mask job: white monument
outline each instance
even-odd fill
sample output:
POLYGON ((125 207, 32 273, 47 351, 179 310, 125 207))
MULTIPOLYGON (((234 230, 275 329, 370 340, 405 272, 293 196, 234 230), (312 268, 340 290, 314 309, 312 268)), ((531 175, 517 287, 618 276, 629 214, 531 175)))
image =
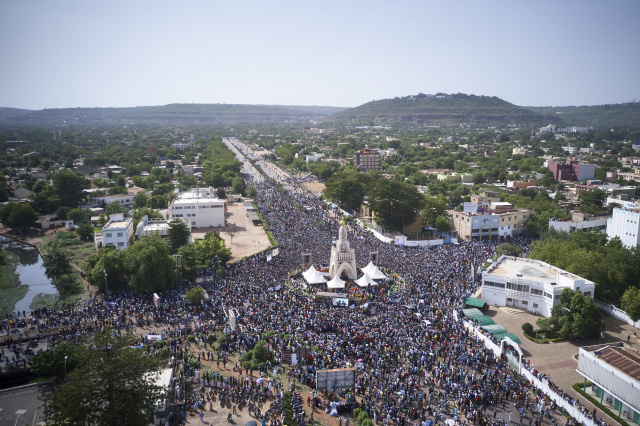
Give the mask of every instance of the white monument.
POLYGON ((335 246, 331 248, 331 255, 329 269, 329 278, 332 279, 336 276, 340 277, 343 272, 350 279, 355 280, 357 276, 356 271, 355 251, 350 248, 350 245, 347 239, 347 229, 346 231, 344 220, 342 220, 338 239, 335 246))

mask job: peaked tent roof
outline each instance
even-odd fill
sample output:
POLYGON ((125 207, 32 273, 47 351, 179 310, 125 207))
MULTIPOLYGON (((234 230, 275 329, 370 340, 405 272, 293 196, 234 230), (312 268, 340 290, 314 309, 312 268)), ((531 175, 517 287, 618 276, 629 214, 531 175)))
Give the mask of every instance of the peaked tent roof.
POLYGON ((375 280, 378 279, 387 279, 386 275, 379 270, 373 263, 374 262, 369 262, 369 263, 366 267, 362 268, 362 272, 368 274, 371 278, 375 280))
POLYGON ((311 266, 308 270, 303 273, 303 277, 304 277, 308 284, 314 284, 325 283, 326 281, 324 277, 315 269, 313 265, 311 265, 311 266))
POLYGON ((345 283, 344 281, 340 279, 340 277, 336 275, 334 278, 327 283, 327 287, 330 289, 334 289, 345 288, 345 283))
POLYGON ((367 273, 363 273, 365 274, 359 279, 355 281, 358 286, 363 287, 376 286, 377 284, 367 273))
POLYGON ((467 316, 473 318, 484 315, 481 311, 476 308, 470 308, 466 309, 463 309, 463 313, 467 316))

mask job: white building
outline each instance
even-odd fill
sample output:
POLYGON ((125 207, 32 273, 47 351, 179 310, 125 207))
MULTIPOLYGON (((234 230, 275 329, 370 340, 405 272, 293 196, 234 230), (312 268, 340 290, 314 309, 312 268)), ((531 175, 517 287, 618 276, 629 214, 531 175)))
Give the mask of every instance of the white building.
POLYGON ((565 288, 582 292, 585 296, 593 297, 595 286, 593 282, 540 261, 530 259, 502 256, 482 274, 482 297, 489 305, 518 307, 547 317, 551 316, 551 310, 560 300, 560 295, 565 288))
MULTIPOLYGON (((126 249, 133 241, 133 222, 131 218, 125 219, 124 214, 118 214, 110 215, 108 223, 103 227, 101 240, 102 246, 112 245, 119 249, 126 249)), ((98 238, 96 238, 96 244, 98 244, 98 238)))
POLYGON ((171 217, 177 217, 182 219, 192 228, 224 227, 226 223, 225 219, 226 205, 226 200, 218 199, 213 188, 200 188, 198 187, 188 192, 180 193, 177 199, 170 204, 171 217))
POLYGON ((623 343, 608 345, 601 345, 589 347, 580 347, 579 354, 577 372, 585 378, 584 389, 622 419, 628 419, 630 423, 640 424, 640 353, 623 343), (587 389, 587 380, 593 384, 587 389))
POLYGON ((606 232, 608 220, 611 216, 595 216, 587 213, 579 212, 572 212, 572 219, 563 219, 553 218, 549 219, 549 227, 562 232, 574 232, 578 230, 606 232))
POLYGON ((103 204, 107 205, 117 201, 122 206, 132 208, 134 199, 134 195, 126 194, 118 194, 116 195, 108 195, 96 197, 92 197, 92 202, 95 204, 103 204))
POLYGON ((612 217, 607 222, 607 230, 608 238, 611 239, 615 237, 619 238, 624 246, 628 248, 633 248, 639 245, 640 229, 640 210, 636 209, 614 208, 612 217))

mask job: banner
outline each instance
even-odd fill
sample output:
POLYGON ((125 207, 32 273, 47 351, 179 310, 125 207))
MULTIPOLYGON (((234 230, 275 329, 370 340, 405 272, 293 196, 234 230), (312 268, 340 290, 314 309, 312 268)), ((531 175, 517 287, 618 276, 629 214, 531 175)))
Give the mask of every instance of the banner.
POLYGON ((154 293, 153 296, 154 305, 156 306, 156 309, 160 309, 159 308, 160 297, 156 294, 158 293, 154 293))

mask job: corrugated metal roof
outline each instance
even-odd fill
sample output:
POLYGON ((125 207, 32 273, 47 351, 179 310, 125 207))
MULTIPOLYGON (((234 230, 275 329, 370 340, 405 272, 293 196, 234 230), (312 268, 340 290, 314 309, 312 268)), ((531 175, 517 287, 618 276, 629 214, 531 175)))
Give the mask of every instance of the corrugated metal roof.
MULTIPOLYGON (((638 380, 624 373, 620 370, 599 357, 592 352, 581 349, 579 358, 577 371, 588 379, 604 389, 636 410, 640 412, 640 384, 638 380)), ((606 351, 612 348, 607 348, 602 352, 606 351)))
POLYGON ((610 347, 601 351, 600 358, 611 365, 637 380, 640 380, 640 356, 623 348, 610 347))

